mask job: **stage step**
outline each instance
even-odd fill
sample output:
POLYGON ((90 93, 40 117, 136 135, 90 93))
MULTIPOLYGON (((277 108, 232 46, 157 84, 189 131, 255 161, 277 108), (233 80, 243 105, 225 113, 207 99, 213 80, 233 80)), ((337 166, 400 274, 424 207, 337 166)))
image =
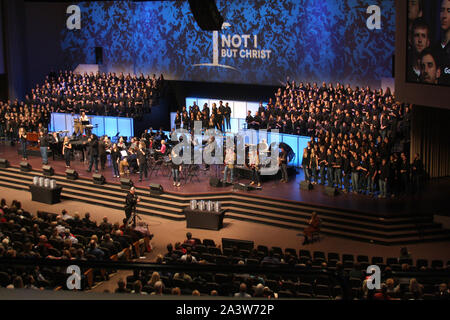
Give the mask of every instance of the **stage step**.
MULTIPOLYGON (((416 225, 414 229, 405 228, 402 230, 393 231, 387 230, 373 230, 370 228, 353 227, 350 220, 347 224, 341 224, 331 223, 322 218, 322 229, 327 228, 357 235, 364 235, 364 237, 373 237, 382 239, 386 239, 386 241, 391 241, 393 239, 401 238, 411 236, 419 236, 423 234, 433 233, 438 234, 446 230, 441 228, 441 224, 434 223, 423 225, 416 225), (415 230, 420 228, 422 231, 415 230)), ((224 207, 242 216, 246 215, 250 217, 255 217, 263 219, 270 219, 289 224, 291 226, 300 226, 305 227, 307 224, 310 217, 305 218, 293 217, 286 218, 285 216, 274 213, 261 212, 250 210, 243 210, 239 208, 231 207, 224 207)))
MULTIPOLYGON (((393 240, 387 239, 383 237, 368 236, 367 234, 339 230, 325 226, 321 228, 321 234, 360 241, 385 245, 394 245, 416 243, 427 241, 445 241, 450 239, 450 234, 449 230, 443 230, 438 234, 430 233, 426 233, 421 236, 407 236, 393 240)), ((226 213, 225 219, 233 219, 264 224, 276 226, 278 227, 303 231, 307 224, 303 225, 296 223, 281 221, 274 221, 273 219, 260 217, 255 217, 234 211, 230 211, 226 213)))

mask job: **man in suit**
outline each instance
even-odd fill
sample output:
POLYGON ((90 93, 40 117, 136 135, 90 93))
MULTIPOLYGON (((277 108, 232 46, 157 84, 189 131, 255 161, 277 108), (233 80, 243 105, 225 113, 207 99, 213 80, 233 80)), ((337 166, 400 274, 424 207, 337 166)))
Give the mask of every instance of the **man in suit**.
POLYGON ((105 137, 99 141, 98 146, 98 151, 100 160, 101 170, 104 170, 105 168, 107 158, 107 154, 106 151, 108 147, 107 144, 107 137, 105 137))
POLYGON ((88 148, 90 157, 89 166, 87 172, 91 172, 93 164, 95 163, 95 172, 98 173, 98 165, 99 145, 97 135, 91 134, 89 139, 88 140, 88 148))
MULTIPOLYGON (((127 221, 129 221, 130 218, 132 214, 135 209, 137 204, 140 200, 140 198, 135 195, 135 187, 131 187, 128 194, 127 194, 125 202, 125 206, 124 209, 127 221)), ((135 226, 135 219, 134 217, 133 225, 135 226)))

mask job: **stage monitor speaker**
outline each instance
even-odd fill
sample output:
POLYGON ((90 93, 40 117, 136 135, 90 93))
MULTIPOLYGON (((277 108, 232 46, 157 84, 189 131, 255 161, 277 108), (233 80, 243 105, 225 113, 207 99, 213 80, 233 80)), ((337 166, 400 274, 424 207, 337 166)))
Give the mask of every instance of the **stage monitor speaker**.
POLYGON ((64 172, 66 173, 66 178, 70 180, 76 180, 78 179, 78 175, 77 171, 76 171, 73 169, 68 169, 64 172))
POLYGON ((161 195, 163 192, 163 187, 159 184, 152 183, 149 187, 150 189, 150 195, 161 195))
POLYGON ((101 65, 103 64, 103 47, 95 47, 95 56, 96 64, 101 65))
POLYGON ((9 166, 9 161, 6 159, 0 159, 0 168, 8 168, 9 166))
POLYGON ((120 180, 121 188, 123 189, 130 190, 130 188, 134 186, 134 184, 132 180, 127 178, 121 178, 120 180))
POLYGON ((252 185, 248 185, 241 183, 235 183, 233 186, 233 190, 251 191, 258 190, 262 190, 262 187, 260 187, 252 185))
POLYGON ((93 177, 93 183, 98 185, 102 185, 106 183, 106 180, 104 176, 100 174, 93 174, 92 179, 93 177))
POLYGON ((333 187, 325 187, 324 192, 326 195, 330 196, 334 196, 338 195, 338 189, 333 187))
POLYGON ((221 180, 215 177, 211 177, 210 180, 210 186, 215 187, 222 187, 223 185, 221 180))
POLYGON ((43 174, 46 176, 50 176, 54 175, 54 170, 51 166, 47 165, 43 165, 42 167, 43 171, 43 174))
POLYGON ((32 171, 32 167, 28 162, 24 161, 23 161, 21 162, 20 163, 20 170, 23 172, 28 172, 32 171))
POLYGON ((209 31, 221 31, 224 20, 217 8, 215 0, 189 0, 190 8, 193 14, 195 19, 202 30, 209 31))
POLYGON ((308 181, 301 181, 300 184, 300 188, 301 190, 305 190, 308 191, 313 189, 313 185, 308 181))

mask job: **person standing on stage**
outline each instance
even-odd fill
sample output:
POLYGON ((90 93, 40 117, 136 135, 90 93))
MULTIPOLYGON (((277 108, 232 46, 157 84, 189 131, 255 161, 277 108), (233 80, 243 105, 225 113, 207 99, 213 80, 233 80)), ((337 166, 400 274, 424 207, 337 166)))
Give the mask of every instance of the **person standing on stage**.
MULTIPOLYGON (((137 203, 140 202, 140 198, 135 195, 135 187, 131 187, 126 197, 124 210, 128 223, 132 214, 134 210, 135 212, 137 203)), ((135 226, 135 218, 134 216, 133 222, 133 226, 135 226)))
POLYGON ((313 180, 312 184, 317 184, 319 179, 318 178, 318 158, 316 154, 316 150, 315 148, 311 148, 311 152, 309 168, 310 168, 311 176, 314 177, 314 182, 313 180))
POLYGON ((318 156, 318 163, 320 170, 321 185, 325 185, 325 181, 327 180, 326 173, 326 163, 327 165, 326 157, 327 155, 325 151, 325 146, 323 145, 321 145, 319 149, 320 150, 318 156))
POLYGON ((260 171, 260 161, 259 154, 257 150, 252 150, 249 154, 249 163, 250 167, 252 170, 252 182, 249 184, 252 185, 257 184, 258 187, 261 187, 261 183, 260 174, 259 169, 260 171))
POLYGON ((311 173, 310 172, 310 159, 309 154, 307 148, 304 148, 303 152, 302 165, 301 167, 303 168, 305 179, 305 181, 311 182, 311 176, 310 178, 311 173))
POLYGON ((95 172, 98 173, 98 141, 97 137, 93 134, 91 134, 89 139, 88 140, 88 146, 90 158, 89 165, 87 172, 91 172, 93 164, 95 163, 95 172))
POLYGON ((113 167, 114 173, 113 177, 114 176, 116 178, 120 177, 119 174, 119 164, 121 157, 120 151, 117 145, 118 144, 114 144, 112 148, 110 156, 111 156, 111 162, 113 167))
POLYGON ((230 131, 231 131, 231 114, 232 112, 231 107, 230 107, 228 102, 226 103, 225 104, 224 114, 225 118, 225 128, 227 132, 230 131))
POLYGON ((146 147, 144 142, 139 143, 139 149, 137 153, 137 161, 139 169, 139 182, 143 181, 142 180, 143 174, 147 180, 148 176, 147 155, 147 152, 146 147))
POLYGON ((334 178, 334 171, 333 164, 335 160, 331 148, 328 148, 327 153, 326 159, 327 171, 328 183, 328 187, 333 187, 334 183, 333 184, 334 178))
POLYGON ((236 160, 236 153, 234 152, 234 148, 230 147, 229 146, 226 150, 224 165, 225 165, 224 170, 224 175, 223 182, 227 184, 228 172, 230 172, 230 178, 231 182, 229 183, 233 184, 234 178, 234 168, 236 160))
POLYGON ((70 144, 69 137, 67 136, 65 137, 64 138, 62 152, 63 155, 65 160, 66 166, 66 168, 70 168, 71 153, 72 147, 71 142, 70 144))
POLYGON ((107 137, 105 136, 104 138, 99 140, 98 145, 98 151, 100 162, 101 171, 102 170, 104 170, 106 165, 107 155, 106 151, 108 147, 107 144, 107 137))
POLYGON ((40 151, 42 158, 42 163, 45 165, 49 164, 48 163, 48 150, 50 149, 49 145, 49 141, 48 136, 43 132, 45 131, 40 131, 39 134, 39 139, 40 151))
POLYGON ((27 135, 24 128, 22 127, 20 128, 19 129, 19 138, 21 145, 22 156, 22 160, 28 160, 27 153, 27 135))
POLYGON ((173 182, 173 186, 180 187, 181 183, 180 175, 182 167, 181 164, 176 164, 177 161, 173 161, 180 156, 176 153, 175 149, 172 149, 172 151, 169 155, 169 158, 172 164, 172 170, 173 182))
POLYGON ((287 183, 288 181, 287 164, 288 160, 287 159, 288 155, 286 150, 282 147, 281 149, 280 160, 279 158, 281 169, 282 177, 281 182, 283 183, 287 183))

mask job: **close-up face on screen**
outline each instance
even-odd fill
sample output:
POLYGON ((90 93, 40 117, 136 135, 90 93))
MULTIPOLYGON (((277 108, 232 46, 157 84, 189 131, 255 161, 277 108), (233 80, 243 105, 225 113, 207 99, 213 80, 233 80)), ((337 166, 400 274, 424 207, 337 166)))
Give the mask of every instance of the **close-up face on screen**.
POLYGON ((434 0, 430 1, 418 0, 408 0, 407 15, 408 30, 407 45, 407 72, 406 76, 407 82, 446 86, 450 85, 450 47, 449 43, 450 37, 450 0, 434 0))

